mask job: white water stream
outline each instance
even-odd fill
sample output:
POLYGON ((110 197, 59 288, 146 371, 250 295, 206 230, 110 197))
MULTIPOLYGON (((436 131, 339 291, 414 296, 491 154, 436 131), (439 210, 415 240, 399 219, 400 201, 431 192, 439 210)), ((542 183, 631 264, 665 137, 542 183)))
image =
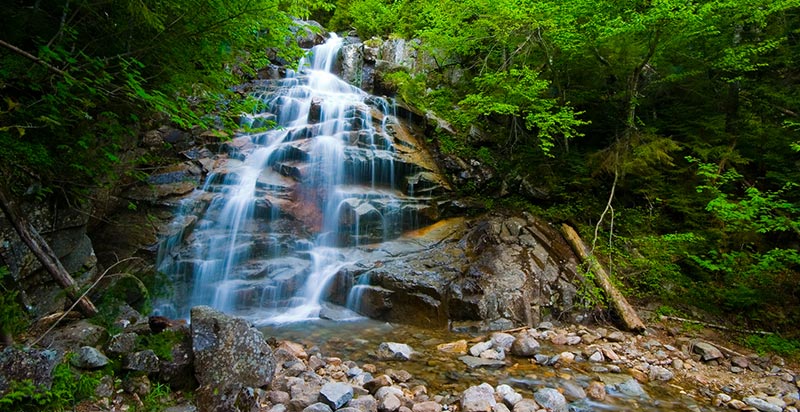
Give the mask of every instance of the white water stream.
MULTIPOLYGON (((160 307, 169 316, 186 316, 191 305, 209 305, 225 312, 247 316, 256 324, 286 323, 318 318, 324 302, 331 294, 345 295, 342 301, 358 302, 357 297, 347 296, 353 281, 347 278, 346 267, 355 263, 348 258, 346 248, 390 238, 409 226, 402 221, 412 218, 408 200, 396 186, 395 147, 386 126, 396 121, 392 105, 345 82, 332 73, 343 39, 333 35, 326 43, 313 48, 295 73, 290 71, 285 78, 264 82, 255 94, 267 108, 265 112, 245 116, 253 127, 271 120, 278 126, 269 131, 238 137, 228 144, 227 157, 191 199, 211 199, 205 212, 199 214, 189 233, 181 233, 162 242, 158 268, 177 282, 175 297, 160 307), (337 287, 344 290, 331 290, 332 280, 341 277, 337 287)), ((186 213, 196 213, 197 207, 186 207, 186 213)), ((185 222, 188 218, 181 216, 176 221, 185 222)))

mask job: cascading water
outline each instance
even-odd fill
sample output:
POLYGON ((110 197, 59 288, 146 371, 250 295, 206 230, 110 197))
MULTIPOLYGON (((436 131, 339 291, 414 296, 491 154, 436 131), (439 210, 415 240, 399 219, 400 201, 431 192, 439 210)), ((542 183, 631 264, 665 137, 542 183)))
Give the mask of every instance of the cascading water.
MULTIPOLYGON (((254 323, 281 323, 317 318, 325 298, 331 295, 341 295, 340 303, 345 304, 353 279, 348 277, 344 268, 355 263, 348 258, 348 248, 389 239, 414 226, 418 210, 425 208, 429 198, 404 195, 421 172, 420 166, 404 161, 397 153, 394 129, 397 125, 393 105, 342 81, 331 72, 343 40, 334 35, 325 44, 314 47, 297 73, 291 72, 283 79, 266 81, 258 85, 255 94, 267 108, 266 112, 248 115, 245 120, 253 127, 275 123, 271 131, 238 137, 226 145, 227 156, 218 160, 219 165, 188 203, 211 199, 207 207, 184 207, 185 213, 195 213, 198 221, 191 226, 191 233, 179 233, 161 243, 159 269, 187 287, 177 289, 174 298, 161 308, 171 316, 185 316, 191 306, 202 304, 253 318, 254 323)), ((183 223, 188 219, 184 216, 176 220, 183 223)))

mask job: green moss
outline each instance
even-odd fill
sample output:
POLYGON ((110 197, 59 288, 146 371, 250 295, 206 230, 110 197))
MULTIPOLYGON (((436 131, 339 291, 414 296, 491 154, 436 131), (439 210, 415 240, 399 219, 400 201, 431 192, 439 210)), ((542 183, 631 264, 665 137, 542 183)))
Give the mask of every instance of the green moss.
POLYGON ((3 266, 0 269, 0 304, 0 335, 6 335, 13 336, 25 330, 28 324, 28 318, 22 307, 17 300, 18 292, 11 287, 6 287, 5 278, 11 278, 7 268, 3 266))
POLYGON ((142 400, 142 405, 136 408, 136 412, 157 412, 175 404, 172 395, 172 391, 168 385, 161 383, 154 383, 151 388, 151 390, 142 400))
POLYGON ((148 335, 139 335, 137 339, 136 351, 147 350, 151 350, 161 359, 168 360, 172 360, 172 348, 183 340, 185 336, 183 333, 176 331, 166 330, 160 333, 148 335))

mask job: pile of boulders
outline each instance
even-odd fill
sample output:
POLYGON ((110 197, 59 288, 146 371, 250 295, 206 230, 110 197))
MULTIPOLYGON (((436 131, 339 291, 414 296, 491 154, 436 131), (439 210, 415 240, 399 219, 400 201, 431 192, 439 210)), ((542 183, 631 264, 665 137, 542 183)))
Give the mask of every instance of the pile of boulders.
MULTIPOLYGON (((716 406, 725 406, 741 410, 758 410, 763 412, 796 411, 800 408, 800 384, 796 373, 785 366, 785 362, 779 357, 746 356, 712 343, 680 336, 654 338, 655 333, 636 335, 600 327, 595 329, 576 325, 557 329, 550 322, 543 322, 538 327, 519 330, 514 334, 498 332, 471 344, 464 340, 439 345, 439 351, 464 354, 458 358, 471 368, 507 366, 506 354, 514 356, 516 361, 527 357, 531 363, 567 370, 579 364, 592 373, 592 379, 582 381, 582 386, 566 385, 556 389, 575 402, 587 398, 602 402, 608 393, 647 398, 647 394, 642 384, 660 385, 667 382, 676 388, 684 388, 683 393, 689 393, 696 398, 706 397, 716 406), (609 374, 617 374, 620 378, 610 379, 609 374)), ((573 410, 582 408, 572 404, 573 410)))
POLYGON ((794 412, 800 405, 796 374, 775 357, 744 356, 708 342, 673 336, 653 337, 575 325, 559 329, 546 321, 535 327, 493 333, 487 337, 443 343, 417 351, 405 343, 383 342, 361 363, 323 354, 320 349, 289 341, 268 340, 243 319, 230 317, 205 306, 192 309, 191 326, 165 319, 148 319, 131 311, 117 322, 121 332, 109 337, 106 330, 81 320, 53 332, 45 340, 50 350, 8 348, 0 354, 0 391, 5 391, 12 380, 29 379, 46 387, 52 380, 49 376, 58 359, 68 353, 72 366, 84 370, 100 370, 116 359, 122 369, 122 381, 110 375, 101 379, 92 405, 97 411, 140 401, 152 391, 155 384, 167 384, 174 389, 172 402, 179 398, 179 405, 164 409, 172 412, 213 411, 324 412, 440 412, 444 411, 485 412, 591 411, 599 408, 619 409, 640 402, 658 403, 648 392, 657 385, 668 384, 685 396, 684 404, 690 404, 692 398, 735 409, 768 412, 794 412), (430 355, 432 350, 473 372, 485 368, 508 368, 510 378, 498 384, 456 385, 444 391, 398 367, 409 362, 425 362, 430 355), (165 332, 176 335, 168 356, 136 346, 140 336, 165 332), (528 363, 530 370, 554 371, 558 379, 529 378, 519 365, 528 363), (181 399, 180 394, 193 391, 195 395, 191 402, 181 399))

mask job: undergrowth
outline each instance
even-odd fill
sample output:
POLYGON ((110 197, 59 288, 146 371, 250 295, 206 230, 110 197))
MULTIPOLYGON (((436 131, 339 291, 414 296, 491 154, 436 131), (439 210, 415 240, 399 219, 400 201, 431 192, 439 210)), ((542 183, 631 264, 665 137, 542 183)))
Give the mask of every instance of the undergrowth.
POLYGON ((773 353, 796 361, 800 359, 800 340, 785 338, 776 334, 768 335, 760 335, 752 334, 745 337, 742 343, 755 351, 760 355, 764 355, 769 353, 773 353))
POLYGON ((69 365, 69 355, 54 368, 52 385, 49 389, 44 387, 34 385, 31 380, 15 381, 10 382, 9 389, 6 395, 0 398, 0 405, 5 412, 27 412, 32 410, 45 411, 58 411, 73 410, 75 405, 82 400, 91 399, 94 395, 94 391, 100 382, 102 372, 92 373, 88 372, 80 373, 74 372, 69 365))

